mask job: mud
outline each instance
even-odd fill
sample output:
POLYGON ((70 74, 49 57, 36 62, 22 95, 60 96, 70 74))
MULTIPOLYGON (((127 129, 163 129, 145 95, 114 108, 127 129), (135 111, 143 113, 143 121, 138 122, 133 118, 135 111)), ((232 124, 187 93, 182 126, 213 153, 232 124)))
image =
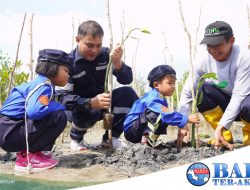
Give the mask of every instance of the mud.
POLYGON ((223 152, 214 149, 209 147, 202 147, 197 149, 190 147, 186 147, 181 149, 177 149, 174 144, 169 143, 168 148, 162 149, 153 149, 147 145, 133 144, 129 144, 128 147, 124 148, 120 150, 117 150, 113 153, 105 155, 100 157, 96 157, 91 164, 101 164, 107 167, 112 167, 114 168, 132 175, 138 171, 136 170, 151 172, 158 171, 165 168, 172 167, 173 162, 174 164, 182 163, 187 163, 214 156, 223 153, 223 152))
MULTIPOLYGON (((205 146, 207 139, 200 139, 203 145, 197 149, 187 146, 180 149, 177 149, 174 142, 177 132, 176 128, 168 128, 168 135, 162 137, 162 141, 167 144, 166 148, 158 149, 154 149, 146 145, 128 143, 128 146, 119 150, 113 150, 101 148, 97 146, 101 141, 102 135, 104 131, 98 124, 95 128, 90 130, 87 134, 84 140, 89 144, 87 151, 78 152, 70 150, 69 128, 66 129, 61 137, 59 137, 54 148, 53 154, 59 161, 58 166, 53 169, 30 175, 23 175, 27 178, 53 181, 84 182, 103 182, 112 181, 155 172, 163 169, 175 167, 180 165, 197 161, 207 158, 226 153, 228 151, 223 149, 219 150, 215 150, 214 148, 205 146)), ((13 170, 16 158, 15 153, 7 153, 1 150, 0 153, 0 168, 1 174, 14 174, 13 170)), ((235 142, 240 143, 242 138, 240 125, 232 128, 235 142)), ((213 133, 210 127, 204 125, 199 129, 199 133, 203 136, 212 137, 213 133)))

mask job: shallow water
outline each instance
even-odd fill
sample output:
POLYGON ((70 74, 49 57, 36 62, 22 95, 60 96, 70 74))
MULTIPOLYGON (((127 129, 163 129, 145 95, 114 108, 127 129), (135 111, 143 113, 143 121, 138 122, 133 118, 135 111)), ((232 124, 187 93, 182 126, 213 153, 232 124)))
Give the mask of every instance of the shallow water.
POLYGON ((93 185, 97 183, 89 183, 83 182, 85 183, 75 182, 58 182, 46 181, 30 179, 18 176, 12 175, 7 175, 1 174, 0 177, 0 190, 23 190, 27 189, 32 190, 63 190, 67 189, 80 187, 93 185))

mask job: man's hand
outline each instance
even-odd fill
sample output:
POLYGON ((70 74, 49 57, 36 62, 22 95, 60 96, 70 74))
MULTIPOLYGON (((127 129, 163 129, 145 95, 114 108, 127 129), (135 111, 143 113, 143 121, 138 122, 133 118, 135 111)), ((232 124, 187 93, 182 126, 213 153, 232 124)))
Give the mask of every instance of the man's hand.
POLYGON ((199 124, 200 120, 199 115, 198 117, 198 113, 191 115, 189 115, 188 119, 188 123, 197 124, 199 124))
POLYGON ((110 54, 112 61, 113 64, 116 70, 120 70, 122 66, 122 62, 121 59, 123 54, 123 50, 121 46, 119 45, 121 44, 116 44, 116 45, 112 50, 110 54))
POLYGON ((183 141, 189 142, 190 140, 190 131, 188 125, 184 125, 186 126, 184 128, 180 128, 178 129, 177 142, 177 146, 178 148, 182 148, 183 141))
POLYGON ((215 149, 219 149, 221 146, 221 144, 228 148, 229 150, 233 150, 234 146, 226 141, 223 136, 223 131, 227 130, 222 126, 220 125, 218 126, 217 126, 214 132, 215 140, 215 149))
POLYGON ((91 108, 94 109, 108 109, 110 107, 111 103, 111 98, 110 94, 104 93, 100 94, 99 94, 93 98, 91 98, 90 105, 91 103, 91 108))

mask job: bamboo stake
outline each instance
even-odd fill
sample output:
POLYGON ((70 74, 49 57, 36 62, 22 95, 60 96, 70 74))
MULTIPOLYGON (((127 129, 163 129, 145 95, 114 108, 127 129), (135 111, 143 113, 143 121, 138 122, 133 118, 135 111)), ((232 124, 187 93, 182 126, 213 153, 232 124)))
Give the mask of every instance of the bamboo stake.
MULTIPOLYGON (((121 26, 122 40, 123 41, 125 34, 125 25, 126 27, 125 22, 125 15, 123 10, 123 19, 121 23, 120 24, 121 26)), ((123 48, 123 61, 126 62, 126 51, 125 53, 126 49, 124 45, 123 48)))
MULTIPOLYGON (((164 41, 164 57, 166 65, 167 63, 166 53, 169 57, 170 61, 170 64, 173 68, 174 66, 173 55, 170 53, 167 43, 164 32, 163 30, 162 33, 164 41)), ((172 111, 174 111, 174 98, 172 95, 169 99, 168 97, 170 109, 172 111)), ((176 91, 177 99, 177 103, 179 98, 178 90, 176 91)), ((178 83, 175 84, 176 89, 177 89, 178 83)), ((178 103, 177 104, 178 106, 178 103)))
POLYGON ((249 5, 247 5, 247 12, 248 22, 249 34, 249 38, 248 41, 249 39, 248 45, 248 49, 250 49, 250 16, 249 5))
POLYGON ((29 21, 30 21, 30 30, 29 34, 30 38, 30 63, 28 64, 30 71, 30 80, 33 80, 34 76, 33 63, 34 65, 33 54, 33 33, 32 29, 33 27, 33 23, 34 13, 32 13, 32 15, 29 21))
POLYGON ((72 46, 71 48, 73 51, 75 39, 75 33, 74 28, 75 30, 74 21, 74 16, 72 16, 72 42, 71 46, 72 46))
MULTIPOLYGON (((182 7, 181 2, 182 1, 178 0, 180 14, 184 29, 185 32, 188 38, 189 44, 189 54, 190 70, 191 73, 190 73, 192 77, 191 78, 192 82, 191 87, 191 92, 193 100, 192 103, 192 113, 193 115, 196 111, 195 98, 194 89, 193 82, 194 84, 193 67, 192 50, 192 40, 191 35, 187 28, 186 24, 182 10, 182 7)), ((195 124, 192 124, 191 133, 191 141, 192 147, 195 147, 196 144, 195 139, 195 124)), ((196 148, 198 148, 197 146, 196 148)))
POLYGON ((137 55, 139 44, 139 39, 136 39, 137 41, 135 52, 134 56, 133 54, 132 65, 133 78, 132 85, 133 89, 135 89, 136 93, 139 94, 139 89, 137 83, 138 81, 136 79, 136 61, 137 55))
POLYGON ((195 60, 195 59, 197 48, 198 34, 200 26, 201 15, 202 9, 201 4, 199 10, 198 23, 196 29, 195 39, 194 43, 193 52, 193 60, 195 60))
POLYGON ((14 74, 16 67, 16 65, 18 61, 18 57, 20 45, 22 36, 23 30, 25 24, 26 16, 27 13, 25 13, 23 20, 23 21, 20 34, 18 42, 16 56, 14 64, 13 69, 10 75, 10 79, 8 87, 8 94, 10 93, 12 86, 14 74))
MULTIPOLYGON (((109 34, 110 42, 110 50, 112 50, 113 46, 113 37, 111 21, 110 17, 110 13, 109 0, 106 0, 105 3, 106 14, 108 25, 109 34)), ((106 123, 111 126, 108 126, 108 137, 110 143, 110 147, 112 150, 112 129, 113 117, 114 117, 112 113, 111 115, 111 110, 110 108, 104 117, 104 122, 108 122, 106 123), (105 117, 109 117, 108 119, 105 117)), ((106 74, 108 78, 108 84, 109 88, 106 88, 106 94, 109 91, 110 94, 112 94, 113 86, 113 84, 112 68, 110 63, 112 62, 111 57, 110 58, 109 62, 106 72, 106 74)))

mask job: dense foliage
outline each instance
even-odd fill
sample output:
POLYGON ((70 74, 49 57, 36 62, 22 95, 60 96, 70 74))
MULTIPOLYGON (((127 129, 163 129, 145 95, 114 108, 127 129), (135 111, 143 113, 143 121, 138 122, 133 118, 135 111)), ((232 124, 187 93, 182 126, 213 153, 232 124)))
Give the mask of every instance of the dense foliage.
MULTIPOLYGON (((6 55, 0 50, 0 107, 5 100, 6 100, 9 86, 10 76, 13 69, 13 65, 8 56, 6 55)), ((13 85, 11 86, 16 86, 21 84, 27 82, 29 74, 27 74, 19 69, 22 67, 22 63, 19 59, 16 64, 16 68, 13 77, 13 85)))

